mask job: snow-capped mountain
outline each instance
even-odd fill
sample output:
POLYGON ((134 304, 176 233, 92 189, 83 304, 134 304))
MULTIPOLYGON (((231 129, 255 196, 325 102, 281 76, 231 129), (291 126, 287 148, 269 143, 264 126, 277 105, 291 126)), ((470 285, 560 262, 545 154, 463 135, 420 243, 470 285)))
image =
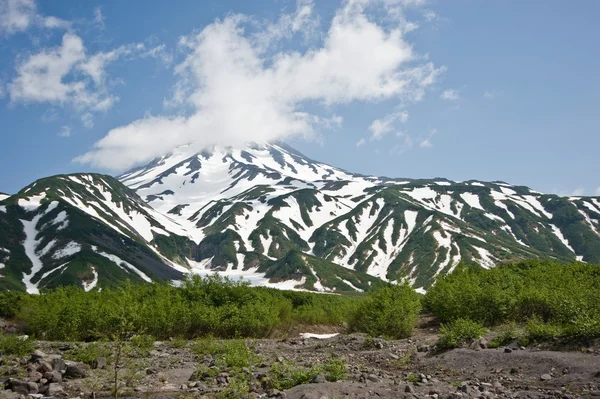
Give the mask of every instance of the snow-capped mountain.
POLYGON ((460 261, 475 262, 487 268, 501 261, 532 257, 551 257, 567 260, 600 261, 600 202, 598 198, 582 197, 563 198, 500 182, 454 182, 444 179, 422 180, 380 178, 357 175, 310 159, 282 144, 255 144, 243 149, 216 147, 192 154, 182 148, 120 177, 121 181, 133 189, 155 209, 167 214, 187 229, 192 240, 200 245, 199 260, 215 268, 225 268, 244 262, 244 254, 252 250, 272 259, 279 259, 292 249, 387 280, 406 278, 417 287, 428 287, 436 276, 450 272, 460 261), (217 241, 222 245, 218 248, 208 245, 217 241), (223 251, 227 246, 236 250, 223 251))
POLYGON ((38 181, 13 196, 0 196, 0 289, 26 289, 31 292, 62 284, 76 284, 92 290, 128 278, 135 281, 179 280, 188 272, 207 274, 215 271, 234 277, 244 277, 252 283, 279 287, 323 291, 363 291, 383 280, 408 280, 415 288, 426 289, 438 276, 451 272, 461 261, 489 267, 504 261, 535 257, 600 262, 600 199, 591 197, 559 197, 500 182, 394 179, 357 175, 310 159, 281 143, 250 145, 242 149, 215 146, 196 152, 185 146, 117 178, 91 174, 56 176, 38 181))

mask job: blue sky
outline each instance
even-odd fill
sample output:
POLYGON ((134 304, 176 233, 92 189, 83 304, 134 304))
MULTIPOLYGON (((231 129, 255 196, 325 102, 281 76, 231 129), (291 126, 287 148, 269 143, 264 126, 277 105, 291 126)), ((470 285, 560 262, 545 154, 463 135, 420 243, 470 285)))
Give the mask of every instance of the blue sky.
POLYGON ((598 50, 600 3, 593 0, 573 2, 557 1, 394 0, 310 1, 177 1, 130 1, 124 2, 0 0, 0 117, 1 123, 0 191, 13 193, 41 176, 80 171, 96 171, 115 174, 186 142, 200 147, 221 142, 236 145, 248 140, 284 140, 311 157, 354 172, 398 177, 501 180, 559 194, 600 195, 600 169, 597 156, 600 145, 600 54, 598 50))

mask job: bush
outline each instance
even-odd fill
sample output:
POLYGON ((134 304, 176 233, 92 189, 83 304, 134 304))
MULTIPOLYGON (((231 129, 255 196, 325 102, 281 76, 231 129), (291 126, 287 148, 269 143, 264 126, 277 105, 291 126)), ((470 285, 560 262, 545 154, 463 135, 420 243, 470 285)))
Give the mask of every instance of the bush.
POLYGON ((25 356, 31 354, 35 348, 34 344, 34 340, 28 337, 24 337, 11 334, 9 335, 0 335, 0 354, 4 355, 25 356))
POLYGON ((553 261, 532 260, 511 264, 506 264, 487 270, 481 268, 463 265, 457 268, 453 274, 440 278, 424 297, 424 305, 445 324, 461 318, 472 320, 488 326, 514 322, 519 323, 527 323, 526 332, 527 336, 518 337, 523 340, 530 339, 537 341, 549 340, 558 337, 569 339, 591 339, 600 337, 600 303, 597 299, 597 288, 600 284, 600 266, 581 263, 564 264, 553 261))
POLYGON ((268 374, 269 381, 273 388, 280 390, 286 390, 298 385, 310 383, 315 376, 319 374, 321 370, 317 365, 309 369, 299 367, 290 362, 284 362, 282 363, 277 363, 272 366, 268 374))
POLYGON ((164 341, 172 337, 191 338, 204 337, 210 335, 222 338, 261 338, 270 336, 276 329, 287 328, 297 323, 336 324, 345 323, 362 298, 348 297, 310 293, 287 292, 263 287, 250 287, 244 283, 217 276, 201 277, 192 275, 179 289, 166 283, 137 285, 126 283, 117 288, 107 288, 100 291, 85 292, 80 288, 69 286, 45 291, 43 295, 11 295, 7 293, 0 295, 0 304, 7 303, 7 308, 1 310, 8 314, 15 314, 19 322, 27 327, 27 332, 47 340, 91 341, 101 339, 112 339, 124 322, 131 326, 131 333, 140 336, 145 334, 164 341))
POLYGON ((327 380, 327 381, 334 382, 345 379, 347 375, 346 364, 344 360, 335 356, 333 354, 323 366, 323 371, 327 380))
POLYGON ((504 325, 500 327, 495 337, 489 342, 488 347, 495 348, 506 345, 512 342, 516 341, 520 341, 523 337, 523 333, 518 329, 517 325, 513 322, 504 325))
POLYGON ((450 323, 442 325, 439 332, 440 336, 438 343, 438 346, 443 349, 449 349, 458 347, 471 340, 480 338, 486 331, 482 325, 468 319, 457 319, 450 323))
POLYGON ((349 327, 351 331, 365 332, 371 336, 384 336, 394 338, 405 338, 411 336, 417 318, 421 308, 420 297, 407 283, 400 285, 391 285, 369 294, 367 298, 358 305, 351 318, 349 327))

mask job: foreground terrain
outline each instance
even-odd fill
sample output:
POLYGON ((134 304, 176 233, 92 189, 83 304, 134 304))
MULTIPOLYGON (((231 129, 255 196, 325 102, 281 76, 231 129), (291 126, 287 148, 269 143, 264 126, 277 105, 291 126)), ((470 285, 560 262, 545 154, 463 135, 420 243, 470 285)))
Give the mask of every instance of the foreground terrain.
MULTIPOLYGON (((477 340, 468 347, 442 352, 436 351, 434 346, 438 339, 438 327, 427 318, 423 318, 411 339, 395 340, 372 339, 360 334, 330 336, 326 333, 317 338, 302 336, 301 329, 277 333, 283 338, 239 341, 215 341, 211 340, 151 342, 122 356, 117 378, 120 395, 124 397, 232 398, 243 397, 316 398, 413 398, 507 397, 548 398, 591 397, 600 396, 600 349, 593 345, 569 351, 548 351, 535 346, 521 347, 514 344, 494 349, 486 349, 486 340, 477 340)), ((105 344, 63 343, 38 341, 34 343, 38 351, 22 356, 2 357, 0 381, 18 391, 0 391, 0 398, 35 397, 71 397, 110 396, 115 382, 114 356, 118 343, 105 344), (37 374, 37 369, 58 371, 57 383, 44 381, 53 374, 37 374), (10 379, 36 382, 42 389, 23 388, 23 384, 10 379), (67 360, 65 366, 57 359, 67 360)), ((333 333, 336 328, 312 326, 312 332, 333 333)))

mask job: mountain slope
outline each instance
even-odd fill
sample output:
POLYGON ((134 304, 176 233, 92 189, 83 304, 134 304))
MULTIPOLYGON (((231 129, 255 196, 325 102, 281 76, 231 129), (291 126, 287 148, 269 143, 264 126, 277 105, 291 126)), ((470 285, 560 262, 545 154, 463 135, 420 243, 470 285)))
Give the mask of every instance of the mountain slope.
MULTIPOLYGON (((21 290, 36 293, 41 289, 70 284, 78 285, 88 290, 116 284, 127 279, 137 282, 179 280, 196 265, 199 248, 189 237, 185 229, 170 218, 154 210, 134 192, 112 177, 94 174, 76 174, 55 176, 37 181, 13 196, 5 198, 0 204, 0 289, 21 290)), ((258 264, 273 273, 273 286, 296 286, 301 289, 320 287, 320 280, 306 282, 296 275, 285 278, 274 270, 280 267, 265 259, 246 265, 246 269, 257 269, 258 264)), ((338 274, 364 288, 377 280, 354 272, 348 277, 343 269, 338 274)), ((348 285, 335 281, 330 287, 345 290, 356 290, 348 285)), ((328 269, 340 267, 332 264, 328 269)))
POLYGON ((238 257, 253 251, 269 259, 279 259, 292 250, 331 261, 344 267, 389 280, 406 278, 417 287, 428 287, 436 276, 451 272, 460 260, 489 267, 499 262, 534 257, 600 262, 600 199, 587 197, 563 198, 500 182, 454 182, 444 179, 421 180, 380 178, 357 175, 312 160, 281 144, 255 144, 243 149, 215 147, 193 154, 182 148, 143 167, 125 174, 119 178, 156 209, 178 221, 200 247, 197 259, 216 269, 238 267, 238 257))

